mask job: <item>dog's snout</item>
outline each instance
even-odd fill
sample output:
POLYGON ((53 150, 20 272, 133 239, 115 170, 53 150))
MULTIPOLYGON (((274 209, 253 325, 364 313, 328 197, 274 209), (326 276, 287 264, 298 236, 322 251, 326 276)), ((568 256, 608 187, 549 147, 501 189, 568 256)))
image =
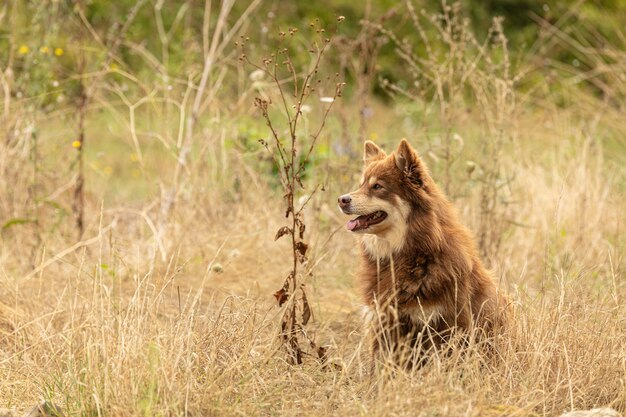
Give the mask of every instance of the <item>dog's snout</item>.
POLYGON ((350 195, 346 194, 347 195, 343 195, 338 198, 339 205, 342 207, 344 207, 350 204, 351 200, 352 200, 350 195))
POLYGON ((342 208, 343 207, 347 206, 352 201, 352 197, 350 197, 350 194, 345 194, 338 198, 339 204, 342 208))

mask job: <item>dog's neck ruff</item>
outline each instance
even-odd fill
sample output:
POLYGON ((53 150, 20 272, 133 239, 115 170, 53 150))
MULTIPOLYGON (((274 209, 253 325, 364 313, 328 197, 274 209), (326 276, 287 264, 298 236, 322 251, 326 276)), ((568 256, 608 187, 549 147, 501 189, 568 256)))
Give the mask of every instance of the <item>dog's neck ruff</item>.
POLYGON ((402 239, 392 240, 382 238, 372 234, 364 234, 361 239, 362 245, 365 252, 373 262, 379 259, 390 259, 394 253, 398 253, 404 246, 404 236, 402 239))

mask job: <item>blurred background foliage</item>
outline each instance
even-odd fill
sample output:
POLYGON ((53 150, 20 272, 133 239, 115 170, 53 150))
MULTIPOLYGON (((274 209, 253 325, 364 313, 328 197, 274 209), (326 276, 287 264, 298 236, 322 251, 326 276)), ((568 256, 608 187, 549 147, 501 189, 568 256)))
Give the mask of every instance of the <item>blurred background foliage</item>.
MULTIPOLYGON (((276 172, 268 155, 264 154, 257 141, 268 132, 253 106, 255 96, 275 93, 267 79, 255 79, 254 68, 238 59, 242 52, 236 43, 240 33, 249 38, 246 54, 256 63, 280 46, 280 32, 301 28, 290 42, 290 55, 296 67, 304 68, 310 60, 311 22, 318 22, 333 40, 319 72, 347 81, 342 102, 328 119, 328 130, 317 143, 310 164, 323 167, 322 180, 331 175, 328 159, 338 161, 337 174, 342 173, 341 164, 359 157, 362 139, 385 141, 413 135, 434 162, 433 171, 441 178, 466 177, 463 159, 469 164, 486 162, 485 143, 498 143, 497 153, 514 142, 494 131, 485 132, 485 117, 507 114, 512 125, 521 111, 540 113, 549 108, 570 109, 575 116, 601 107, 607 128, 591 126, 595 140, 608 150, 606 158, 623 163, 626 127, 618 121, 626 107, 626 0, 595 1, 468 0, 456 3, 419 0, 409 1, 252 1, 78 0, 13 0, 0 5, 0 69, 2 73, 4 123, 8 142, 22 138, 31 156, 33 171, 61 178, 72 174, 78 161, 73 152, 59 152, 74 143, 82 128, 77 115, 87 111, 87 182, 91 191, 117 188, 115 199, 138 199, 161 193, 173 176, 171 170, 193 172, 191 168, 182 168, 187 156, 186 141, 194 148, 191 158, 214 167, 216 178, 223 182, 230 159, 242 158, 269 175, 264 180, 276 185, 276 172), (213 39, 218 38, 207 79, 208 91, 197 95, 213 39), (514 107, 503 113, 495 91, 500 83, 505 86, 504 100, 514 100, 514 107), (497 107, 487 111, 479 105, 477 94, 491 94, 484 102, 497 107), (470 81, 473 64, 486 76, 470 81), (183 119, 191 112, 198 123, 196 130, 183 119), (444 82, 440 98, 433 76, 444 82), (35 140, 45 130, 47 140, 35 140), (80 108, 86 93, 88 104, 80 108), (339 26, 337 16, 346 17, 339 26)), ((302 127, 306 138, 323 111, 323 102, 316 102, 302 127)), ((448 191, 454 197, 463 194, 464 181, 448 191)), ((333 94, 322 86, 316 93, 321 97, 333 94)), ((526 146, 546 146, 533 142, 526 146)), ((235 189, 241 180, 234 178, 235 189)))
MULTIPOLYGON (((137 8, 137 14, 112 62, 113 70, 119 69, 141 78, 148 75, 187 78, 201 71, 202 46, 198 34, 202 33, 205 2, 197 0, 177 1, 98 0, 72 1, 50 0, 37 1, 16 0, 3 3, 4 24, 0 26, 0 62, 3 67, 14 67, 15 94, 34 98, 37 104, 45 106, 75 96, 76 67, 80 54, 84 54, 90 71, 97 71, 104 61, 108 50, 133 8, 137 8), (80 7, 84 10, 82 14, 76 12, 80 7)), ((625 46, 626 0, 547 1, 513 0, 464 0, 461 5, 478 40, 487 35, 494 16, 501 16, 513 63, 533 55, 542 60, 536 66, 565 69, 569 67, 592 71, 598 63, 586 56, 581 47, 603 48, 609 45, 625 46), (563 32, 560 43, 551 39, 555 28, 563 32)), ((275 0, 263 2, 251 17, 246 31, 260 51, 276 38, 276 29, 298 26, 318 18, 323 25, 332 25, 338 15, 347 17, 341 28, 341 37, 354 40, 363 29, 363 21, 370 21, 392 26, 399 37, 419 45, 419 36, 411 24, 404 3, 391 0, 364 1, 338 0, 320 2, 275 0)), ((381 48, 377 65, 378 74, 395 80, 405 78, 392 44, 388 42, 381 48)), ((441 12, 444 4, 423 0, 412 2, 416 10, 431 13, 441 12)), ((231 14, 233 21, 249 6, 250 1, 236 1, 231 14)), ((377 76, 373 89, 381 99, 389 98, 379 87, 377 76)), ((600 85, 588 83, 599 94, 603 93, 600 85)), ((211 17, 214 25, 219 16, 216 11, 211 17)), ((545 73, 540 74, 550 79, 555 74, 545 73)))

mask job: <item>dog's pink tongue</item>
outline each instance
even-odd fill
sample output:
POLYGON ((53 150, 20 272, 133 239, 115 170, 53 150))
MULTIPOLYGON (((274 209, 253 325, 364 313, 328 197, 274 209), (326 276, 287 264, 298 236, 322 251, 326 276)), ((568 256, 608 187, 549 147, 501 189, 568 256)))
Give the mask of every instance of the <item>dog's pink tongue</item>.
POLYGON ((359 224, 359 222, 358 217, 357 219, 351 220, 347 223, 347 229, 351 231, 355 229, 359 224))

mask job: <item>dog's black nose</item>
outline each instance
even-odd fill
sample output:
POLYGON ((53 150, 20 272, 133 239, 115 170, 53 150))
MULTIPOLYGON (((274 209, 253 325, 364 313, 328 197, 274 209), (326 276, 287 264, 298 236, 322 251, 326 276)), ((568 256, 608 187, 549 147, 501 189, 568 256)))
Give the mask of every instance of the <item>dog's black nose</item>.
POLYGON ((351 199, 350 195, 346 194, 347 195, 340 196, 338 199, 339 205, 343 207, 351 203, 351 199))

